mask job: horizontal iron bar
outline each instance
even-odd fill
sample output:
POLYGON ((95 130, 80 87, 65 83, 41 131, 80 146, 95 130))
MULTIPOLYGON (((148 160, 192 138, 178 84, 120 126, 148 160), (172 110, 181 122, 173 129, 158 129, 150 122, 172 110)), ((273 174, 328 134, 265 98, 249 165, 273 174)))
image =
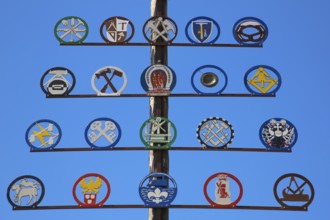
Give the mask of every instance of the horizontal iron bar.
MULTIPOLYGON (((307 207, 298 207, 294 206, 290 207, 286 207, 266 206, 247 206, 225 207, 213 207, 209 205, 171 205, 168 207, 159 207, 162 208, 167 208, 188 209, 223 209, 244 210, 264 210, 285 211, 308 211, 307 207)), ((134 209, 135 208, 150 208, 150 207, 143 205, 104 205, 100 207, 83 207, 75 205, 61 205, 59 206, 48 206, 26 207, 13 207, 13 210, 45 210, 66 209, 92 209, 90 208, 99 209, 107 209, 111 208, 115 209, 128 208, 134 209)))

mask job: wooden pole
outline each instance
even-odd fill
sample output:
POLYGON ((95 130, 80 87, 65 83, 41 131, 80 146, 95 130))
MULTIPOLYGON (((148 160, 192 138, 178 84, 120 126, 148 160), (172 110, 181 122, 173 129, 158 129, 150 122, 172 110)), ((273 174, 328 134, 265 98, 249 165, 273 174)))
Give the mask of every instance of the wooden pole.
MULTIPOLYGON (((149 157, 149 173, 160 172, 168 174, 169 172, 169 155, 167 150, 150 150, 149 157)), ((168 97, 160 96, 156 96, 154 97, 150 97, 150 117, 163 117, 168 118, 168 97)), ((151 46, 151 64, 162 64, 167 65, 168 63, 167 53, 168 55, 167 46, 151 46)), ((158 16, 167 17, 167 0, 151 0, 151 17, 158 16)), ((149 208, 149 220, 168 220, 169 214, 169 208, 149 208)), ((159 42, 163 42, 163 38, 158 38, 159 42)))

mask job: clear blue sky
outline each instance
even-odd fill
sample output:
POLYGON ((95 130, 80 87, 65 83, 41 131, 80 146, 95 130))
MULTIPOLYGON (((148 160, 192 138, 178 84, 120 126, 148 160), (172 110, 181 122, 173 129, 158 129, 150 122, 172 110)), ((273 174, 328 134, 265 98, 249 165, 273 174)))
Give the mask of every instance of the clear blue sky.
MULTIPOLYGON (((177 73, 177 84, 173 93, 194 93, 189 79, 195 69, 206 64, 216 65, 227 71, 228 85, 224 93, 247 93, 243 81, 244 73, 253 66, 261 64, 273 66, 281 73, 283 83, 275 98, 169 98, 169 118, 177 126, 178 136, 173 146, 200 146, 194 134, 198 124, 205 118, 215 116, 224 118, 231 122, 235 130, 235 137, 231 147, 263 147, 258 135, 259 128, 263 122, 273 117, 288 119, 298 128, 299 138, 291 154, 230 152, 170 151, 170 174, 178 183, 178 195, 172 204, 208 204, 203 195, 203 185, 207 178, 216 172, 228 172, 239 178, 243 185, 244 193, 239 205, 254 205, 279 206, 273 195, 273 186, 277 178, 286 173, 298 173, 306 177, 313 183, 316 193, 308 212, 292 212, 229 210, 202 210, 180 209, 170 210, 170 220, 189 219, 195 220, 204 219, 280 219, 284 220, 301 219, 329 219, 328 199, 330 194, 328 130, 330 122, 329 111, 329 43, 330 1, 295 0, 289 1, 236 0, 230 1, 208 0, 203 1, 191 0, 168 0, 168 16, 177 23, 179 31, 175 43, 189 43, 183 31, 187 22, 195 16, 209 16, 220 24, 221 34, 217 43, 236 43, 232 35, 232 25, 242 17, 251 16, 261 18, 269 27, 269 36, 263 48, 231 48, 169 47, 169 66, 177 73)), ((145 42, 141 28, 150 15, 150 0, 94 1, 43 1, 39 0, 23 1, 1 1, 0 9, 1 25, 0 45, 1 83, 0 92, 2 103, 1 125, 0 132, 2 141, 0 195, 0 220, 35 219, 60 220, 79 219, 147 219, 147 209, 107 209, 36 211, 13 211, 6 198, 7 186, 17 177, 23 175, 34 175, 42 180, 46 188, 45 196, 40 205, 76 205, 71 192, 75 181, 84 174, 93 172, 102 174, 110 181, 112 192, 106 204, 143 204, 137 192, 139 183, 148 173, 148 151, 81 152, 57 153, 30 153, 24 137, 27 128, 34 121, 46 118, 56 121, 62 128, 63 135, 58 147, 88 147, 84 137, 84 130, 88 123, 98 117, 114 118, 122 127, 122 136, 117 146, 142 146, 138 133, 141 125, 149 116, 149 98, 57 99, 46 99, 39 86, 40 77, 49 68, 61 66, 71 69, 76 76, 77 84, 72 94, 93 94, 90 80, 94 72, 104 66, 116 66, 124 70, 128 78, 128 84, 124 93, 144 93, 140 83, 140 74, 150 63, 149 47, 61 47, 53 34, 54 24, 63 17, 72 15, 81 17, 88 23, 90 32, 85 42, 103 42, 98 29, 105 19, 114 16, 122 16, 130 19, 135 27, 135 34, 131 42, 145 42)))

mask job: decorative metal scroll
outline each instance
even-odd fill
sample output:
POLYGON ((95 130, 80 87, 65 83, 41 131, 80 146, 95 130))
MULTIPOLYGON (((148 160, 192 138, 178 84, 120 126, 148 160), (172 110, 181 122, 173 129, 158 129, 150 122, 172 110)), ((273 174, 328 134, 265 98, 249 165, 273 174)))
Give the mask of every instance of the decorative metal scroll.
POLYGON ((50 150, 54 148, 59 142, 61 138, 62 134, 60 126, 55 122, 51 120, 46 119, 42 119, 32 123, 28 128, 25 135, 25 139, 27 143, 31 148, 31 149, 38 150, 50 150))
POLYGON ((203 95, 214 94, 221 94, 225 89, 227 85, 227 81, 228 81, 225 71, 218 67, 214 65, 205 65, 196 69, 192 75, 191 79, 191 83, 194 90, 198 93, 203 95))
POLYGON ((221 172, 212 175, 208 178, 204 184, 204 195, 208 202, 214 207, 234 207, 238 204, 242 197, 243 193, 243 188, 241 183, 238 178, 233 175, 228 173, 221 172), (214 196, 210 196, 211 193, 214 196))
POLYGON ((154 117, 144 122, 140 129, 140 138, 143 143, 146 147, 146 149, 169 149, 175 140, 176 138, 176 128, 174 124, 169 120, 167 118, 159 117, 154 117))
POLYGON ((261 45, 266 39, 268 35, 268 28, 266 24, 261 20, 257 18, 253 17, 246 17, 241 19, 236 22, 233 28, 233 34, 237 42, 244 45, 261 45))
POLYGON ((78 17, 74 16, 69 16, 63 18, 57 22, 54 28, 54 32, 56 39, 62 43, 81 44, 86 38, 88 35, 88 26, 86 22, 82 19, 78 17))
POLYGON ((309 180, 305 177, 299 174, 291 173, 280 176, 277 180, 274 185, 274 195, 278 203, 283 207, 302 207, 307 208, 312 202, 314 198, 314 194, 315 194, 313 186, 309 180))
POLYGON ((175 198, 177 193, 177 186, 175 180, 170 176, 164 173, 151 173, 151 174, 145 177, 141 182, 139 186, 139 194, 146 206, 153 207, 168 207, 175 198))
POLYGON ((91 147, 92 148, 111 148, 115 146, 119 141, 121 137, 121 129, 118 123, 112 119, 108 118, 98 118, 89 123, 85 130, 85 137, 86 141, 91 147))
POLYGON ((126 87, 127 83, 127 79, 126 75, 123 70, 117 67, 111 66, 107 66, 97 70, 93 75, 91 81, 92 86, 93 90, 97 93, 98 96, 119 96, 126 87))
POLYGON ((279 89, 281 85, 281 77, 278 71, 272 67, 265 65, 259 65, 251 68, 247 71, 244 77, 244 79, 245 87, 253 94, 275 94, 279 89))
POLYGON ((82 176, 76 181, 74 185, 72 190, 73 196, 75 200, 78 204, 78 206, 83 207, 102 207, 107 200, 109 198, 111 189, 108 180, 103 176, 99 174, 95 173, 90 173, 82 176))
POLYGON ((111 17, 105 20, 102 24, 100 28, 100 33, 103 40, 109 43, 126 43, 133 37, 134 33, 134 27, 132 22, 128 19, 124 17, 117 16, 115 17, 111 17))
POLYGON ((34 176, 30 175, 25 175, 19 177, 12 181, 8 187, 7 192, 7 198, 9 202, 13 207, 13 208, 18 207, 37 207, 40 202, 41 202, 43 198, 45 193, 45 189, 44 185, 40 179, 34 176))
POLYGON ((201 17, 196 17, 192 19, 188 22, 186 26, 185 31, 186 36, 191 43, 200 44, 213 44, 219 38, 220 34, 220 27, 216 21, 211 18, 203 16, 199 16, 201 17))
POLYGON ((160 42, 165 42, 169 44, 176 38, 178 30, 176 24, 171 18, 167 17, 151 17, 151 18, 147 20, 143 27, 143 32, 144 36, 149 43, 154 43, 159 42, 160 39, 162 41, 160 42))
POLYGON ((55 67, 46 71, 41 78, 40 83, 41 88, 44 93, 49 96, 50 95, 56 96, 67 95, 72 91, 74 87, 76 82, 75 77, 72 71, 66 68, 62 67, 55 67))
POLYGON ((289 121, 285 119, 281 118, 272 118, 263 123, 259 131, 259 136, 261 141, 266 148, 274 150, 289 150, 293 147, 297 140, 298 136, 297 130, 295 126, 289 121))
POLYGON ((199 124, 197 129, 196 131, 196 135, 198 140, 203 147, 210 148, 226 148, 230 145, 233 140, 234 136, 234 130, 231 124, 226 120, 222 118, 218 117, 211 117, 205 119, 199 124))

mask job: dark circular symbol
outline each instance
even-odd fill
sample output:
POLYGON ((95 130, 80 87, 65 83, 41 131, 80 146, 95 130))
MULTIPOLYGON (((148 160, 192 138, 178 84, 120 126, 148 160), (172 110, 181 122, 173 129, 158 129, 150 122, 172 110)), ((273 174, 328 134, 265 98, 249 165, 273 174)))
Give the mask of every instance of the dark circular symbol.
POLYGON ((52 95, 56 96, 67 95, 72 91, 74 87, 76 82, 75 77, 72 71, 66 68, 62 67, 55 67, 46 71, 41 78, 40 82, 40 86, 42 90, 47 96, 52 95))
POLYGON ((226 120, 222 118, 218 117, 211 117, 202 121, 198 126, 196 133, 197 138, 200 143, 203 147, 212 148, 226 148, 232 143, 234 136, 234 130, 231 124, 226 120))
POLYGON ((145 38, 149 43, 164 42, 169 44, 176 38, 178 31, 176 23, 170 18, 168 17, 151 17, 151 18, 147 20, 143 27, 143 33, 145 38))
POLYGON ((191 43, 200 44, 212 44, 219 38, 220 34, 220 27, 218 23, 214 20, 211 18, 203 16, 199 16, 201 17, 196 17, 192 19, 188 22, 186 26, 185 31, 186 36, 191 43))
POLYGON ((132 22, 128 19, 124 17, 117 16, 115 17, 111 17, 105 20, 102 24, 100 28, 100 33, 103 40, 109 43, 127 43, 133 37, 134 33, 134 27, 132 22))
POLYGON ((278 203, 283 207, 302 207, 307 208, 312 202, 314 198, 314 194, 315 194, 313 186, 309 180, 305 177, 299 174, 291 173, 280 176, 276 181, 274 185, 274 195, 278 203))
POLYGON ((208 87, 212 87, 216 86, 219 80, 217 75, 216 74, 211 72, 209 72, 202 74, 202 76, 200 78, 201 83, 205 86, 208 87))
POLYGON ((81 44, 86 38, 88 34, 88 26, 86 22, 82 19, 78 17, 74 16, 69 16, 63 18, 57 22, 54 28, 54 32, 56 39, 62 43, 81 44))
POLYGON ((170 176, 164 173, 151 173, 151 174, 145 177, 141 182, 139 186, 139 194, 141 199, 142 199, 146 206, 153 207, 168 207, 175 198, 177 193, 177 186, 175 180, 170 176))
POLYGON ((43 198, 45 193, 45 189, 44 185, 40 179, 34 176, 29 175, 25 175, 19 177, 12 181, 8 187, 7 192, 7 198, 9 202, 13 207, 13 208, 18 207, 36 207, 41 202, 43 198))
POLYGON ((236 22, 233 28, 233 34, 236 40, 237 41, 241 44, 250 45, 261 45, 266 39, 268 35, 268 28, 265 23, 261 20, 257 18, 251 17, 245 17, 236 22))
POLYGON ((243 195, 243 188, 241 183, 238 178, 233 175, 228 173, 221 172, 212 175, 208 178, 204 184, 203 192, 205 197, 210 204, 214 207, 235 207, 241 199, 243 195), (211 192, 214 196, 213 200, 209 195, 211 192), (233 182, 236 183, 237 184, 233 184, 233 182), (212 185, 209 184, 212 183, 212 185))
POLYGON ((55 122, 51 120, 46 119, 42 119, 35 122, 30 125, 27 130, 25 135, 25 139, 27 143, 32 149, 37 150, 50 150, 54 148, 59 142, 61 138, 62 134, 60 126, 55 122))
POLYGON ((259 136, 261 141, 266 148, 274 150, 291 150, 291 149, 297 141, 298 135, 296 127, 289 121, 285 119, 281 118, 272 118, 263 123, 259 131, 259 136))

